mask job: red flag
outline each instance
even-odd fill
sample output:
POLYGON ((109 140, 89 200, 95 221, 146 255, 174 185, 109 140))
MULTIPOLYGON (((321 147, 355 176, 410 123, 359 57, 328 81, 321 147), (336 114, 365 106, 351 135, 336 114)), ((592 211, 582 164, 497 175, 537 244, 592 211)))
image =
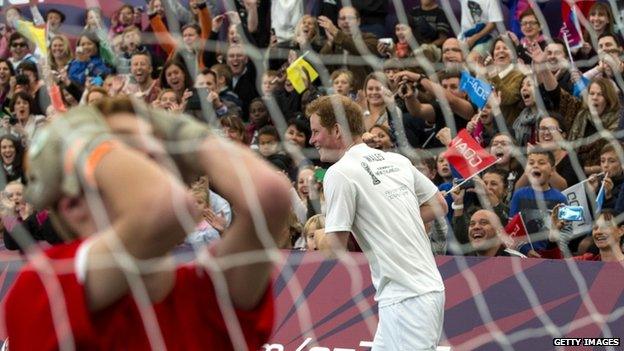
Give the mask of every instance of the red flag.
POLYGON ((62 93, 59 86, 55 84, 51 84, 53 85, 49 87, 49 93, 53 107, 58 112, 66 112, 66 109, 63 102, 61 94, 63 94, 62 93))
POLYGON ((450 165, 454 167, 465 179, 469 178, 489 167, 497 161, 496 157, 490 154, 473 139, 467 131, 468 130, 462 129, 452 141, 447 151, 443 153, 443 157, 447 159, 450 165))
POLYGON ((528 233, 523 220, 520 213, 518 213, 510 219, 508 223, 505 227, 505 232, 513 239, 516 244, 516 248, 526 243, 531 243, 528 233))

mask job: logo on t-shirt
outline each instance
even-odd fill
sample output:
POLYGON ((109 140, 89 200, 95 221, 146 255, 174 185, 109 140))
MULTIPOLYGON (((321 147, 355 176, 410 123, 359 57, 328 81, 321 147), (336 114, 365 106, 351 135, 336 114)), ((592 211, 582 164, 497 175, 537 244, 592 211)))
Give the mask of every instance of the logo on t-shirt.
POLYGON ((482 21, 482 16, 483 12, 481 7, 480 4, 474 1, 468 1, 468 7, 470 11, 471 16, 475 24, 476 23, 481 23, 482 21))
POLYGON ((366 162, 361 162, 361 165, 364 169, 371 177, 374 186, 380 184, 380 180, 375 176, 369 166, 366 162))

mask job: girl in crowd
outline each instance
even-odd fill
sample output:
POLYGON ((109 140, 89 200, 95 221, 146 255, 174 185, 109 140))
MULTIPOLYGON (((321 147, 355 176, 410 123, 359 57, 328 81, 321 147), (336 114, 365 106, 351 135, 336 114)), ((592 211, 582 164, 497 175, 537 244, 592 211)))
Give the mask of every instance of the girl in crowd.
POLYGON ((305 238, 306 244, 306 248, 305 246, 306 251, 314 251, 318 249, 316 244, 315 237, 315 233, 324 229, 325 225, 325 217, 321 214, 317 214, 308 219, 303 228, 303 234, 305 238))
POLYGON ((246 134, 247 138, 250 142, 250 144, 253 148, 257 148, 258 140, 257 136, 259 129, 265 126, 273 124, 272 123, 267 107, 261 98, 256 98, 251 101, 249 108, 249 123, 246 128, 246 134))
POLYGON ((92 79, 98 77, 103 80, 107 75, 111 73, 111 69, 106 65, 103 59, 100 55, 100 41, 94 34, 86 32, 79 37, 76 50, 76 57, 69 62, 68 70, 69 78, 81 86, 85 85, 87 79, 92 79))
POLYGON ((196 226, 195 231, 188 236, 185 242, 196 247, 208 244, 219 239, 221 234, 226 228, 226 220, 218 214, 214 213, 211 208, 209 183, 208 179, 205 175, 191 185, 190 192, 196 203, 199 214, 200 212, 201 220, 196 226))
POLYGON ((13 92, 13 88, 11 82, 15 76, 15 72, 11 64, 8 60, 0 58, 0 109, 3 111, 0 111, 0 115, 3 114, 4 110, 9 107, 9 106, 13 92))
POLYGON ((183 101, 189 98, 189 92, 195 94, 193 86, 193 82, 191 77, 184 62, 180 60, 169 60, 164 64, 160 78, 160 85, 163 90, 170 89, 174 91, 179 101, 183 101))
MULTIPOLYGON (((624 232, 621 224, 616 221, 616 216, 611 210, 603 210, 598 215, 596 219, 592 230, 591 237, 587 237, 587 241, 592 241, 599 253, 588 252, 572 258, 576 260, 583 261, 624 262, 624 253, 622 250, 622 243, 624 232)), ((561 205, 559 205, 553 209, 551 216, 551 220, 553 224, 554 231, 558 232, 566 223, 558 218, 557 214, 561 205)))
POLYGON ((17 20, 23 18, 20 9, 16 6, 10 6, 6 5, 7 7, 4 13, 4 21, 5 27, 4 32, 0 38, 0 57, 4 58, 8 57, 10 52, 9 41, 10 36, 16 31, 13 27, 13 23, 17 20))
POLYGON ((522 101, 521 103, 524 107, 517 118, 513 123, 512 127, 516 142, 520 145, 535 144, 537 141, 537 128, 539 118, 543 116, 543 111, 537 106, 535 98, 535 91, 536 87, 532 76, 525 76, 522 81, 520 91, 522 101))
POLYGON ((364 119, 365 129, 368 130, 375 125, 383 125, 390 128, 391 126, 390 120, 393 118, 400 118, 402 113, 395 103, 393 95, 389 89, 387 79, 383 73, 379 72, 374 72, 368 75, 364 83, 364 87, 365 101, 363 101, 364 119))
POLYGON ((86 8, 84 20, 85 24, 84 29, 85 32, 92 32, 94 33, 99 30, 104 30, 104 24, 102 20, 102 16, 101 9, 96 7, 86 8))
POLYGON ((453 177, 450 166, 447 160, 443 156, 439 155, 436 160, 436 166, 437 180, 436 184, 440 185, 444 183, 452 183, 453 177))
POLYGON ((238 116, 232 115, 227 115, 219 119, 220 124, 223 132, 230 140, 244 144, 248 144, 246 137, 244 121, 238 116))
POLYGON ((604 181, 605 191, 605 197, 602 205, 602 209, 612 209, 616 208, 616 203, 618 195, 621 191, 621 186, 624 180, 624 172, 622 166, 622 162, 617 151, 621 152, 621 146, 609 143, 604 146, 600 151, 599 159, 601 172, 605 175, 603 177, 593 176, 590 177, 587 183, 587 189, 588 193, 593 193, 596 198, 602 184, 604 181))
POLYGON ((141 23, 140 18, 136 18, 135 13, 135 9, 132 5, 124 4, 111 17, 111 28, 109 33, 109 37, 113 37, 115 34, 119 34, 123 32, 127 27, 134 25, 141 27, 141 23))
POLYGON ((614 33, 615 23, 613 15, 611 11, 610 6, 607 2, 596 2, 591 7, 589 11, 588 20, 590 27, 583 30, 583 44, 578 50, 575 55, 575 60, 584 60, 592 58, 597 55, 592 44, 596 40, 604 33, 614 33))
POLYGON ((48 60, 51 70, 60 71, 67 68, 68 64, 73 58, 69 40, 65 35, 56 35, 51 39, 50 46, 48 56, 48 60))
POLYGON ((299 50, 304 51, 311 49, 318 53, 324 44, 323 38, 321 35, 316 17, 309 15, 303 15, 296 25, 292 45, 293 47, 297 47, 299 50))
POLYGON ((509 202, 511 196, 516 182, 524 172, 524 170, 516 157, 518 153, 518 146, 510 135, 505 133, 497 133, 492 139, 489 145, 489 153, 498 158, 497 167, 502 169, 508 172, 508 187, 507 191, 508 197, 507 202, 509 202))
MULTIPOLYGON (((475 114, 467 124, 466 129, 481 146, 485 147, 489 144, 494 136, 499 133, 499 127, 496 122, 494 112, 492 108, 492 103, 488 102, 484 108, 479 113, 475 114)), ((502 119, 498 120, 502 122, 502 119)))
POLYGON ((314 168, 311 166, 304 166, 299 169, 293 189, 291 191, 291 199, 293 210, 300 222, 304 223, 309 216, 310 213, 314 213, 314 210, 309 208, 312 207, 310 198, 311 186, 314 186, 314 168))
POLYGON ((11 132, 17 135, 24 140, 28 141, 33 135, 38 126, 45 121, 45 116, 39 115, 33 115, 31 112, 33 108, 33 101, 31 95, 23 91, 18 91, 14 96, 11 102, 10 108, 13 116, 15 117, 17 123, 13 126, 11 126, 11 132))
POLYGON ((521 111, 519 104, 521 100, 520 89, 524 75, 515 66, 513 62, 514 55, 510 40, 500 35, 494 42, 490 52, 492 59, 493 69, 488 70, 489 80, 493 85, 496 91, 499 92, 500 102, 500 109, 503 117, 508 126, 512 126, 521 111))
POLYGON ((0 155, 2 163, 2 172, 7 183, 14 181, 20 181, 24 183, 26 182, 22 165, 23 155, 24 149, 19 139, 12 135, 8 134, 5 134, 0 137, 0 155))
POLYGON ((301 151, 305 148, 311 146, 308 144, 311 134, 309 124, 306 120, 300 119, 292 119, 288 121, 288 126, 284 134, 283 139, 291 144, 296 145, 301 151))
POLYGON ((151 104, 154 106, 165 110, 174 111, 180 111, 180 100, 178 96, 174 90, 170 89, 163 89, 159 94, 156 100, 151 104))
POLYGON ((393 140, 392 134, 390 130, 387 126, 381 125, 375 125, 368 130, 368 132, 363 135, 363 139, 370 147, 378 149, 384 151, 390 151, 394 150, 396 146, 393 140))
POLYGON ((575 149, 580 164, 584 166, 584 170, 587 175, 600 172, 597 156, 607 141, 603 138, 595 138, 603 129, 610 132, 614 132, 618 126, 620 102, 612 80, 604 78, 594 78, 589 83, 586 98, 580 99, 574 97, 559 87, 547 92, 548 97, 554 105, 559 107, 559 112, 563 118, 563 123, 568 126, 567 139, 572 142, 589 138, 589 142, 583 143, 575 149), (593 136, 595 140, 591 141, 593 136))

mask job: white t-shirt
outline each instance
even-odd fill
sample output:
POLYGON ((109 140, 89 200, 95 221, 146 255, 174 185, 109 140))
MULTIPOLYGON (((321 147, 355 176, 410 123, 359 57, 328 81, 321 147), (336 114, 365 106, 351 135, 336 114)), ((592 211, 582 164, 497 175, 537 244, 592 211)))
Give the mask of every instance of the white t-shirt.
POLYGON ((483 23, 485 24, 493 22, 503 22, 503 17, 498 2, 494 0, 461 0, 461 27, 462 39, 464 32, 474 27, 478 23, 483 23))
POLYGON ((375 298, 381 307, 433 291, 444 291, 444 286, 431 251, 431 245, 422 220, 419 207, 434 196, 438 191, 436 186, 413 166, 407 158, 395 153, 388 153, 371 148, 362 143, 351 147, 339 161, 328 169, 323 182, 326 202, 326 233, 346 231, 352 232, 369 261, 373 283, 377 291, 375 298))

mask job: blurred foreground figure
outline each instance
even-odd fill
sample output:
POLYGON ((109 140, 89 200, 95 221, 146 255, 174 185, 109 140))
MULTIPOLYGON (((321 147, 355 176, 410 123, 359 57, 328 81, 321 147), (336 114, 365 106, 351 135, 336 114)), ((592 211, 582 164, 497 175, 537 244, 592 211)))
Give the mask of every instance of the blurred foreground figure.
POLYGON ((281 176, 253 154, 215 136, 204 125, 184 116, 172 117, 152 110, 140 118, 124 111, 108 117, 126 121, 128 128, 140 128, 142 135, 133 137, 132 142, 146 141, 167 146, 181 144, 186 146, 184 153, 177 152, 175 160, 181 175, 206 174, 211 180, 212 184, 231 204, 236 217, 219 243, 198 253, 198 261, 177 268, 168 253, 183 240, 196 224, 194 202, 186 187, 169 172, 146 155, 120 142, 112 133, 101 115, 91 108, 79 108, 69 112, 40 131, 33 140, 28 156, 28 180, 27 197, 36 208, 48 208, 55 227, 67 242, 47 250, 44 255, 28 252, 30 261, 21 271, 6 300, 4 315, 11 350, 45 350, 68 349, 93 350, 152 350, 258 349, 269 337, 273 323, 273 299, 270 287, 271 264, 267 252, 284 225, 289 204, 288 189, 281 176), (241 254, 254 251, 254 263, 233 265, 225 262, 229 255, 241 254), (252 219, 252 207, 266 219, 259 227, 252 219), (246 197, 253 198, 253 207, 247 203, 246 197), (245 195, 241 189, 254 192, 245 195))

